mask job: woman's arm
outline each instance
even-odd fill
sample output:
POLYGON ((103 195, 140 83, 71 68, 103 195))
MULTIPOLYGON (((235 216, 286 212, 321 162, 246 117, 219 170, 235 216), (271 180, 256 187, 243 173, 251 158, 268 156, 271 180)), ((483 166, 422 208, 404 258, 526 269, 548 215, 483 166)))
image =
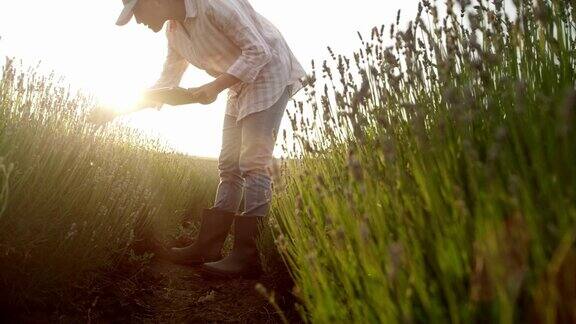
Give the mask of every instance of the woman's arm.
POLYGON ((203 104, 208 104, 212 103, 216 100, 219 93, 226 89, 242 81, 234 76, 228 73, 223 73, 214 80, 207 84, 197 88, 193 88, 189 89, 194 97, 196 102, 203 104))
POLYGON ((213 81, 201 87, 190 90, 197 96, 199 103, 208 104, 214 102, 220 92, 240 82, 251 83, 255 81, 261 69, 270 62, 272 55, 271 50, 266 42, 260 34, 250 17, 246 12, 249 8, 243 8, 238 3, 226 1, 213 1, 210 5, 206 13, 211 22, 219 29, 235 44, 241 49, 242 53, 234 63, 229 67, 227 71, 219 76, 213 81))

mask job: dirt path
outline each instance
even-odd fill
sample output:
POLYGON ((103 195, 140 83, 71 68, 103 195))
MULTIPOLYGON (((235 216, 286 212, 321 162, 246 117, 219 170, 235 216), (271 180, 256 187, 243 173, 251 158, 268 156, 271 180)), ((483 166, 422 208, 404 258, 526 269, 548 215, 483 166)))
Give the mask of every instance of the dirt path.
MULTIPOLYGON (((257 280, 236 279, 230 280, 207 280, 201 277, 195 269, 158 260, 153 262, 127 277, 125 271, 119 271, 118 275, 109 276, 104 289, 99 289, 91 294, 91 301, 84 302, 80 305, 83 321, 91 322, 118 323, 123 322, 182 323, 282 323, 281 318, 267 299, 254 288, 259 283, 269 290, 275 290, 277 303, 290 323, 301 323, 293 307, 294 302, 290 295, 291 282, 287 283, 284 277, 268 273, 257 280)), ((78 316, 69 317, 60 315, 58 321, 77 320, 78 316)))
MULTIPOLYGON (((270 259, 264 268, 266 272, 258 280, 238 279, 226 280, 204 279, 195 268, 177 265, 166 261, 164 245, 155 240, 142 239, 132 248, 135 254, 119 256, 120 263, 107 270, 103 269, 100 273, 88 276, 85 283, 80 284, 68 294, 52 299, 53 303, 38 307, 29 307, 6 314, 8 322, 29 323, 75 322, 98 323, 275 323, 283 323, 280 313, 291 323, 303 323, 295 308, 296 300, 292 293, 293 282, 283 263, 277 258, 270 259), (267 295, 274 291, 276 304, 280 312, 256 288, 257 283, 264 287, 267 295), (140 259, 144 252, 160 251, 153 260, 140 259)), ((190 242, 180 242, 181 247, 190 242)), ((0 311, 0 323, 4 319, 0 311)))
POLYGON ((261 323, 280 323, 281 321, 274 308, 255 288, 256 283, 260 283, 267 287, 275 286, 274 279, 266 275, 257 280, 236 279, 232 280, 205 280, 192 268, 180 266, 161 261, 157 261, 152 264, 149 270, 151 274, 157 276, 158 282, 153 288, 142 300, 148 309, 142 318, 158 322, 194 322, 201 323, 224 322, 261 323))

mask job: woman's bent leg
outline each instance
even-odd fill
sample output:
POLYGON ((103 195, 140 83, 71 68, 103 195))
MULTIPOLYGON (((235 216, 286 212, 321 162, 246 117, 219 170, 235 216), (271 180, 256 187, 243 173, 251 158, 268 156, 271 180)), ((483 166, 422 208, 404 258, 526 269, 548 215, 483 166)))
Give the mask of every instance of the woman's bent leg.
POLYGON ((222 145, 218 163, 219 174, 220 180, 215 198, 214 207, 222 210, 237 213, 242 197, 242 192, 244 183, 239 166, 240 149, 242 142, 242 130, 241 126, 236 124, 236 117, 229 115, 225 115, 222 136, 222 145))
POLYGON ((271 107, 265 110, 249 115, 242 120, 242 148, 240 154, 239 168, 245 181, 244 189, 245 199, 245 206, 243 216, 267 216, 272 196, 270 166, 273 156, 273 152, 278 132, 290 95, 290 89, 287 87, 284 93, 278 101, 271 107))

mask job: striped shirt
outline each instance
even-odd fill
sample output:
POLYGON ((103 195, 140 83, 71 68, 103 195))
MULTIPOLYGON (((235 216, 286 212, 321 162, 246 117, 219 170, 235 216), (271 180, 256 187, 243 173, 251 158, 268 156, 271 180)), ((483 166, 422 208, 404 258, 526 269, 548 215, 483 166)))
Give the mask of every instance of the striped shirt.
POLYGON ((272 106, 280 97, 287 86, 292 85, 291 96, 302 88, 302 80, 306 73, 291 51, 282 35, 274 25, 255 11, 247 0, 185 0, 186 18, 183 22, 170 21, 166 33, 168 44, 168 51, 162 74, 153 88, 178 86, 189 63, 215 77, 226 72, 238 78, 240 82, 229 88, 226 114, 237 117, 237 121, 252 113, 264 110, 272 106))

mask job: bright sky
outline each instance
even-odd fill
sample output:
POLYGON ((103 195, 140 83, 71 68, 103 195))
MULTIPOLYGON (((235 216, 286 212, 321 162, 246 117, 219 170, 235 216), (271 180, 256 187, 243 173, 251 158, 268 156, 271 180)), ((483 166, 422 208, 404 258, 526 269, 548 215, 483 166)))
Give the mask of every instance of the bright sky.
MULTIPOLYGON (((62 0, 36 1, 0 1, 0 59, 6 56, 22 59, 26 65, 35 65, 40 60, 44 69, 53 70, 76 88, 92 93, 104 104, 120 107, 132 104, 141 92, 155 82, 161 71, 166 51, 166 41, 163 31, 155 34, 143 25, 137 25, 134 20, 127 26, 120 28, 114 24, 122 6, 121 0, 92 1, 62 0)), ((333 0, 298 0, 286 1, 250 0, 255 9, 265 16, 277 26, 306 70, 310 71, 310 61, 314 59, 320 61, 328 57, 326 46, 330 45, 337 53, 350 53, 359 46, 356 30, 367 36, 373 26, 388 25, 395 20, 397 10, 402 8, 403 18, 413 18, 417 8, 417 0, 357 0, 353 1, 333 0)), ((196 156, 217 157, 220 152, 222 123, 225 109, 226 96, 224 92, 215 103, 209 106, 195 105, 176 108, 165 106, 162 111, 147 110, 133 114, 121 120, 131 126, 160 136, 176 149, 196 156)), ((212 79, 205 73, 190 65, 181 83, 182 87, 196 87, 212 79)), ((281 129, 290 129, 289 120, 285 114, 281 129)), ((274 155, 279 156, 281 152, 279 144, 274 155)))

